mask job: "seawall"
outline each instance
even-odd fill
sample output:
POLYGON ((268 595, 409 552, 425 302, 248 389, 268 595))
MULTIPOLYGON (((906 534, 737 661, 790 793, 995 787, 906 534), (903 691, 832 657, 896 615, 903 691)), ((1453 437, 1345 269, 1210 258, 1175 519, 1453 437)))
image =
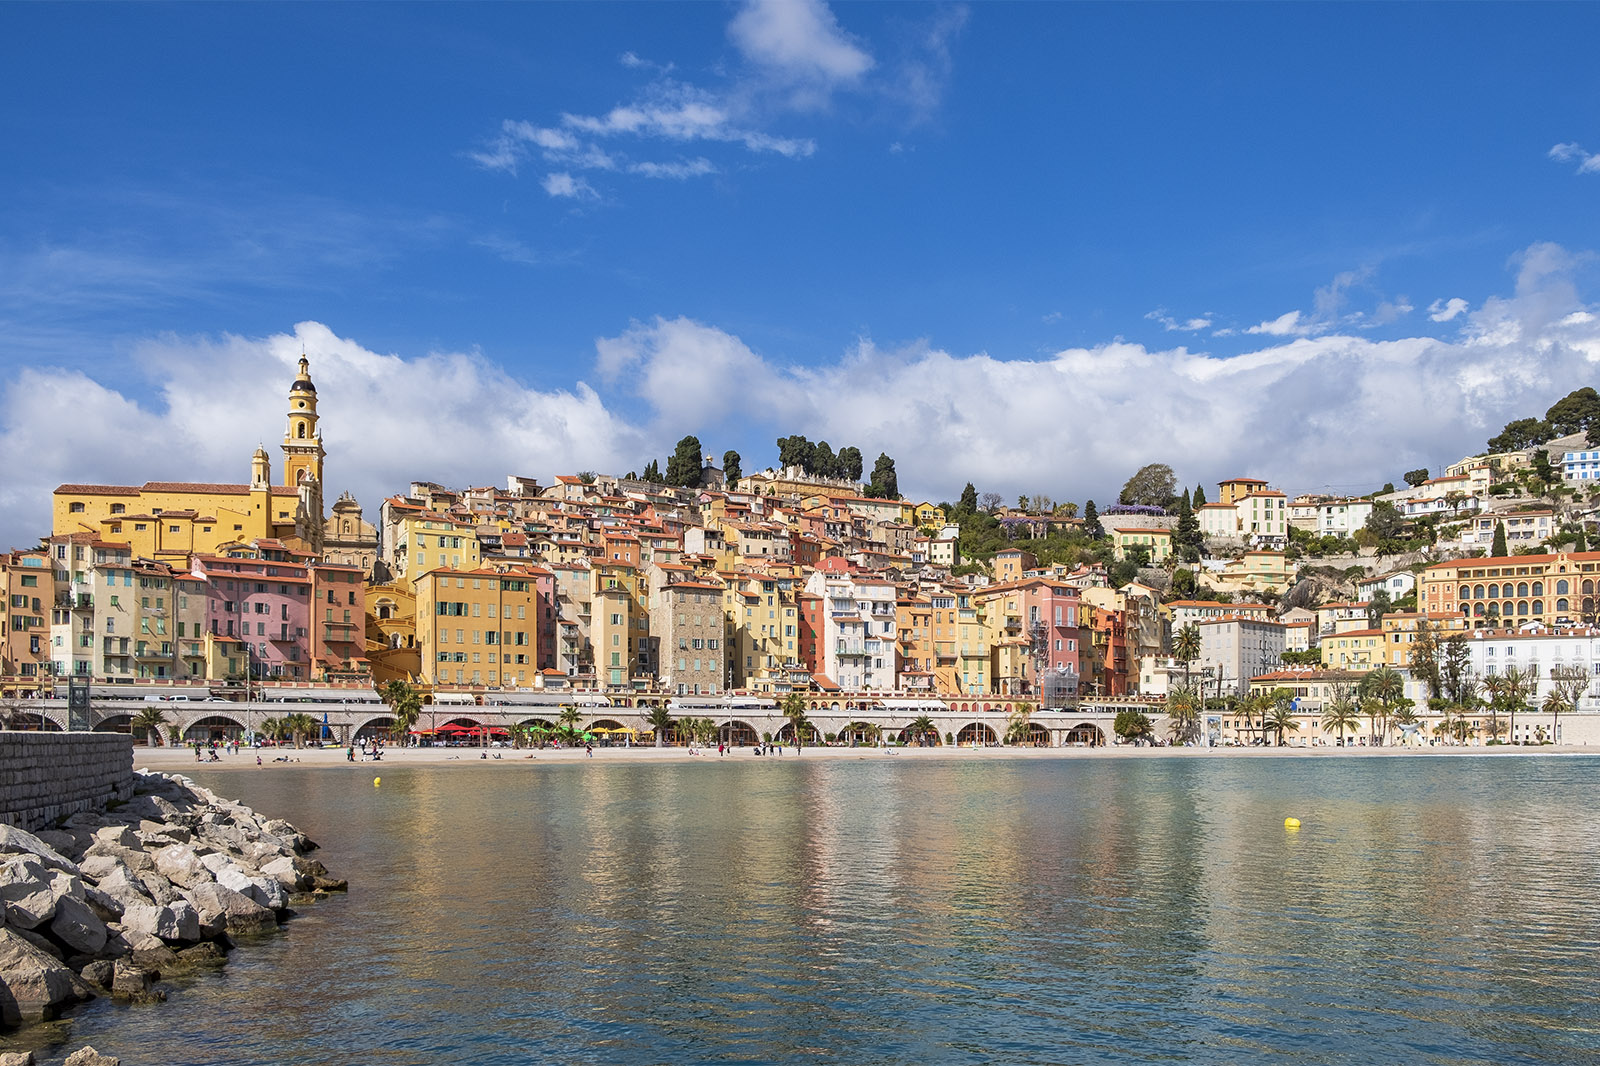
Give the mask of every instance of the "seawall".
POLYGON ((32 732, 0 731, 0 822, 31 831, 49 825, 63 817, 93 809, 103 810, 108 802, 130 800, 134 785, 132 739, 128 735, 90 732, 32 732))

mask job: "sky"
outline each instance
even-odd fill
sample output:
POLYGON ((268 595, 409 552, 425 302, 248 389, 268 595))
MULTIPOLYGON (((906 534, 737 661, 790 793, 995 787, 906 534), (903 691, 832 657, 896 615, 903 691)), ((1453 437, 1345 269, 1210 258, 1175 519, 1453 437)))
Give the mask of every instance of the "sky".
POLYGON ((477 486, 588 469, 623 474, 665 458, 686 433, 717 457, 736 449, 747 472, 776 463, 776 439, 794 433, 895 458, 902 492, 916 499, 953 500, 969 480, 982 492, 1107 502, 1141 464, 1169 462, 1185 486, 1251 475, 1287 492, 1363 492, 1481 451, 1487 436, 1595 380, 1600 351, 1600 6, 1573 4, 840 4, 787 0, 729 4, 0 4, 0 547, 30 545, 49 530, 50 491, 61 482, 248 481, 250 452, 281 441, 295 359, 306 352, 321 395, 328 499, 351 490, 369 510, 413 480, 477 486))

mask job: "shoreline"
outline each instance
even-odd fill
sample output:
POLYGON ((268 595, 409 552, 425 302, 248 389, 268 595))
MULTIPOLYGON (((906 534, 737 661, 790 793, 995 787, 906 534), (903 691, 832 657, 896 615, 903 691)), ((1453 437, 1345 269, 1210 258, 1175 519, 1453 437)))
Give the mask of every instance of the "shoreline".
MULTIPOLYGON (((752 759, 754 748, 737 748, 720 757, 715 749, 643 746, 630 748, 596 747, 591 758, 582 748, 490 749, 485 760, 482 748, 419 748, 385 749, 382 760, 348 762, 346 748, 263 748, 259 767, 256 750, 245 748, 233 756, 219 750, 220 760, 196 762, 191 748, 134 748, 135 766, 161 772, 218 771, 264 773, 291 767, 369 771, 379 776, 389 767, 510 766, 540 767, 566 763, 667 763, 752 759), (290 762, 272 761, 285 755, 290 762)), ((1570 745, 1492 746, 1369 747, 1139 747, 1129 746, 1040 748, 1018 747, 969 748, 941 746, 925 748, 808 747, 798 754, 791 746, 762 758, 780 759, 926 759, 969 760, 1144 758, 1213 759, 1291 757, 1330 758, 1600 756, 1600 747, 1570 745)))

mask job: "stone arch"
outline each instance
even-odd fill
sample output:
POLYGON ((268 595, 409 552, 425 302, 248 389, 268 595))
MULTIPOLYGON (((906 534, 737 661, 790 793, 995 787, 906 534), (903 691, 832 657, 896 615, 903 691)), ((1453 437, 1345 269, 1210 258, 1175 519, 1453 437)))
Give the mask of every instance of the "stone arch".
POLYGON ((760 736, 757 730, 748 722, 734 719, 725 719, 717 724, 716 738, 718 742, 736 746, 752 746, 759 742, 760 736))
POLYGON ((984 746, 998 744, 1000 738, 989 725, 981 722, 972 722, 962 727, 956 735, 956 746, 968 745, 975 746, 984 746))
POLYGON ((93 726, 93 732, 120 733, 134 736, 135 743, 144 742, 146 738, 144 730, 134 730, 132 725, 133 719, 133 714, 124 712, 107 714, 93 726))
MULTIPOLYGON (((184 727, 183 738, 186 743, 199 743, 220 742, 240 738, 247 730, 246 724, 230 714, 207 713, 194 718, 184 727)), ((320 733, 321 724, 319 719, 317 726, 320 733)))
POLYGON ((918 736, 910 724, 899 731, 898 736, 900 744, 935 747, 944 745, 943 735, 936 726, 924 737, 918 736))
POLYGON ((847 743, 852 746, 877 743, 883 732, 881 727, 874 723, 860 720, 853 720, 838 731, 838 738, 841 743, 847 743))
POLYGON ((1104 746, 1105 742, 1105 736, 1101 729, 1092 723, 1086 722, 1081 722, 1068 730, 1064 742, 1070 745, 1104 746))
POLYGON ((391 715, 384 713, 371 715, 357 721, 351 732, 351 741, 356 742, 373 737, 377 737, 389 743, 404 739, 394 737, 394 720, 391 715))
POLYGON ((24 711, 20 710, 12 713, 10 729, 24 731, 43 731, 50 732, 63 731, 63 724, 58 721, 47 711, 24 711))
POLYGON ((1051 747, 1051 740, 1049 732, 1043 725, 1035 722, 1029 722, 1023 734, 1016 742, 1017 746, 1051 747))
MULTIPOLYGON (((793 722, 786 722, 774 735, 774 743, 787 744, 794 743, 795 731, 793 722)), ((802 737, 804 744, 817 745, 822 744, 823 738, 813 723, 807 723, 802 737)))

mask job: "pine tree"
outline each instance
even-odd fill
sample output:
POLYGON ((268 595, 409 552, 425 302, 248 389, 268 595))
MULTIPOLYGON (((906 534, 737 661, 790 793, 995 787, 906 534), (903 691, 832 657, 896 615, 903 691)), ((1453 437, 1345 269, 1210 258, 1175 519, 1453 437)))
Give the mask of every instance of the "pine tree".
POLYGON ((900 499, 894 460, 885 453, 880 453, 873 470, 871 480, 866 490, 866 495, 873 498, 892 499, 900 499))
POLYGON ((732 486, 742 478, 741 457, 737 451, 729 450, 723 456, 724 481, 726 485, 732 486))
POLYGON ((840 449, 836 456, 839 476, 848 481, 859 482, 862 474, 864 460, 859 448, 854 446, 847 446, 840 449))
POLYGON ((1104 531, 1099 520, 1098 513, 1094 502, 1091 498, 1086 503, 1084 511, 1084 530, 1091 539, 1098 540, 1104 538, 1104 531))
POLYGON ((1503 522, 1497 522, 1490 551, 1490 558, 1501 558, 1509 555, 1505 528, 1503 522))
POLYGON ((687 435, 679 441, 673 454, 669 461, 665 479, 666 484, 683 487, 697 487, 700 483, 701 475, 702 451, 699 439, 693 435, 687 435))

